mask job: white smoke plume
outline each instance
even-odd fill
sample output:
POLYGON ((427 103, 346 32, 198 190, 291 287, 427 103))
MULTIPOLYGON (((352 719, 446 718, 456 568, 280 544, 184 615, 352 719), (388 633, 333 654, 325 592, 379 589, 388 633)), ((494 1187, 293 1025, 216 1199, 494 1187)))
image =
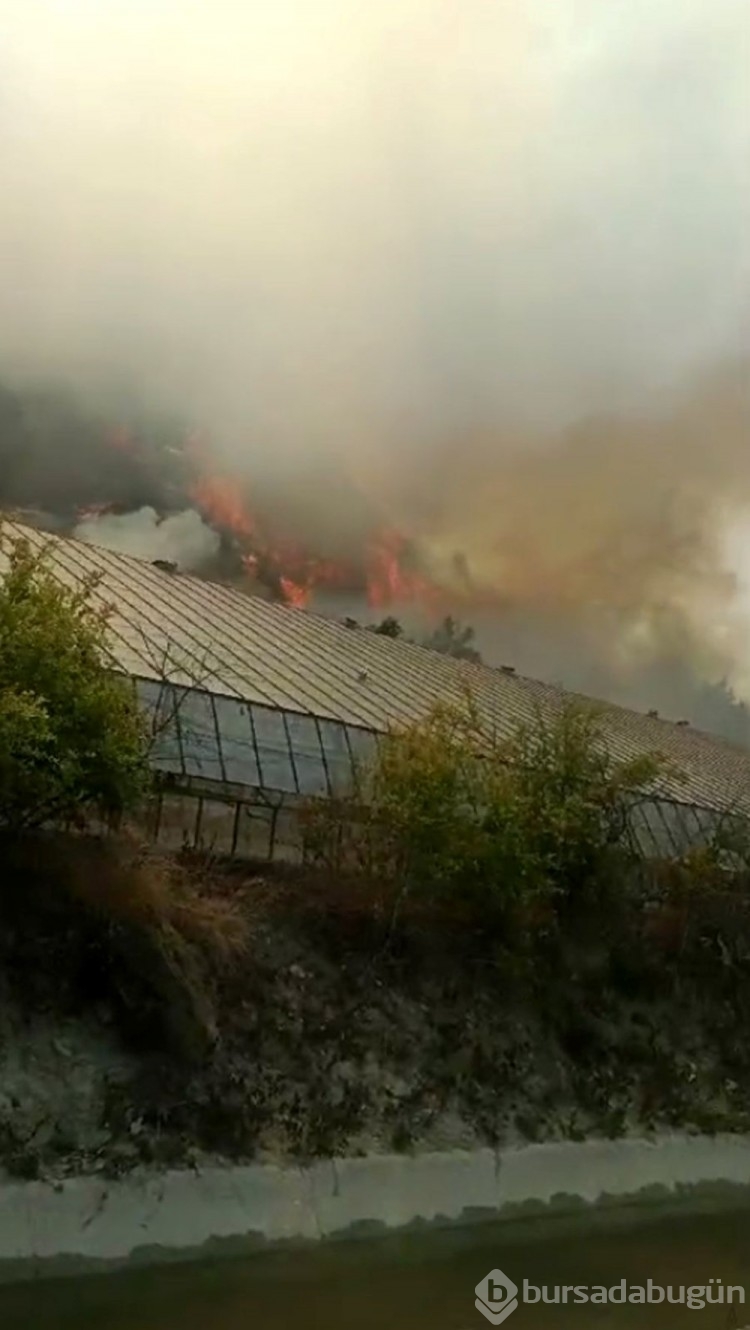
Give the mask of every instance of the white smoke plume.
POLYGON ((183 571, 199 570, 218 554, 220 538, 215 531, 204 523, 197 511, 187 510, 161 519, 153 508, 146 507, 137 511, 124 514, 91 515, 80 522, 73 533, 77 538, 116 552, 132 555, 148 561, 160 560, 176 564, 183 571))

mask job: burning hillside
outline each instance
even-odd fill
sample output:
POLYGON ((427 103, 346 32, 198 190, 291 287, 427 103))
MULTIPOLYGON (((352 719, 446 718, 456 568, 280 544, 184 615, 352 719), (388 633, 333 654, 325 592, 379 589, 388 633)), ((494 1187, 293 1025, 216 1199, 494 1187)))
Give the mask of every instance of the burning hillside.
POLYGON ((350 555, 338 555, 316 549, 280 529, 279 516, 257 514, 239 496, 236 484, 223 477, 204 477, 191 486, 190 497, 205 520, 222 535, 225 548, 235 549, 248 576, 276 592, 286 603, 299 607, 307 607, 317 592, 336 592, 363 595, 371 608, 376 609, 415 603, 425 608, 440 597, 438 588, 420 568, 416 550, 403 534, 386 527, 363 532, 360 548, 350 555))
MULTIPOLYGON (((63 483, 32 465, 22 476, 7 470, 0 484, 0 504, 23 512, 26 519, 100 544, 145 557, 171 558, 185 569, 239 585, 297 607, 307 607, 318 593, 339 594, 377 610, 413 604, 425 610, 439 601, 438 587, 421 564, 415 545, 388 524, 380 524, 371 506, 359 499, 356 535, 310 519, 309 505, 274 487, 255 494, 248 478, 214 468, 209 447, 194 435, 182 442, 158 443, 131 429, 102 427, 98 445, 93 441, 66 471, 63 483)), ((351 491, 349 506, 359 497, 351 491)))
MULTIPOLYGON (((728 675, 743 696, 747 673, 738 644, 744 619, 742 583, 727 574, 714 540, 715 514, 730 491, 742 502, 737 461, 746 440, 746 394, 720 390, 659 421, 606 423, 518 455, 476 442, 433 451, 429 467, 404 457, 399 469, 356 470, 357 457, 323 459, 318 452, 289 466, 257 445, 221 447, 177 424, 130 412, 123 427, 58 393, 0 388, 0 506, 40 525, 143 558, 173 561, 181 568, 285 603, 361 620, 396 616, 407 634, 423 640, 449 614, 476 628, 476 647, 488 663, 511 662, 519 671, 643 709, 654 707, 734 737, 750 732, 722 679, 728 675), (709 461, 701 445, 708 431, 715 442, 709 461)), ((742 539, 733 564, 742 566, 742 539)))

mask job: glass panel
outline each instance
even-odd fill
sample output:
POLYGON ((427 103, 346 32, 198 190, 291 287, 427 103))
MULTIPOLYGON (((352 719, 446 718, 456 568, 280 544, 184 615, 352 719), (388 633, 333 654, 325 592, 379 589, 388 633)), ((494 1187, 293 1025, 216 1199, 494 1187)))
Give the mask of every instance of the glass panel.
POLYGON ((175 795, 165 794, 163 798, 158 833, 158 843, 166 848, 178 849, 194 845, 199 800, 191 795, 175 795))
POLYGON ((697 806, 693 810, 700 829, 701 842, 709 841, 715 835, 718 828, 719 821, 719 817, 715 811, 697 806))
POLYGON ((254 704, 251 709, 255 732, 256 744, 261 767, 262 787, 283 791, 296 792, 296 784, 283 717, 280 712, 254 704))
POLYGON ((638 840, 643 852, 650 856, 663 857, 672 857, 678 849, 669 820, 664 820, 664 803, 660 800, 648 800, 640 803, 633 815, 633 824, 637 825, 635 821, 636 815, 640 820, 640 828, 638 834, 638 840))
POLYGON ((318 724, 333 794, 338 795, 347 793, 352 787, 352 760, 344 725, 333 721, 319 720, 318 724))
POLYGON ((254 806, 242 805, 240 814, 237 843, 235 853, 237 858, 252 860, 268 860, 270 856, 270 841, 272 814, 270 810, 254 806))
POLYGON ((275 825, 272 852, 273 861, 292 863, 301 863, 303 858, 303 838, 299 810, 294 808, 281 807, 278 812, 275 825))
POLYGON ((135 682, 135 689, 137 698, 141 705, 149 712, 153 712, 156 708, 163 689, 164 685, 150 680, 137 679, 135 682))
MULTIPOLYGON (((653 806, 638 802, 631 810, 629 824, 633 847, 641 854, 649 858, 658 857, 661 852, 661 843, 654 834, 653 817, 653 806)), ((659 821, 658 827, 663 842, 663 830, 659 821)))
POLYGON ((210 695, 191 690, 183 692, 178 704, 178 722, 181 734, 186 774, 223 782, 224 778, 218 744, 215 720, 210 695))
POLYGON ((313 718, 292 713, 285 714, 300 793, 315 796, 324 796, 329 793, 326 772, 317 727, 313 718))
POLYGON ((248 706, 236 700, 222 697, 213 697, 218 724, 220 746, 223 757, 226 781, 257 788, 261 783, 248 706))
POLYGON ((377 750, 377 739, 374 733, 366 730, 347 726, 346 729, 353 757, 358 766, 368 766, 374 761, 377 750))
POLYGON ((705 815, 705 810, 693 805, 679 805, 680 814, 687 843, 693 849, 705 846, 712 838, 712 833, 716 823, 715 816, 708 815, 709 819, 707 822, 705 815))
POLYGON ((666 831, 666 835, 672 847, 673 853, 680 855, 686 853, 694 843, 695 837, 691 833, 685 821, 683 810, 680 806, 662 799, 659 803, 659 808, 666 831))
POLYGON ((150 681, 138 680, 136 686, 138 697, 147 713, 152 736, 149 763, 155 769, 184 775, 179 736, 176 723, 176 715, 178 704, 178 696, 172 685, 150 681))
POLYGON ((201 804, 201 812, 198 835, 196 839, 201 848, 215 854, 231 855, 235 821, 235 805, 204 798, 201 804))

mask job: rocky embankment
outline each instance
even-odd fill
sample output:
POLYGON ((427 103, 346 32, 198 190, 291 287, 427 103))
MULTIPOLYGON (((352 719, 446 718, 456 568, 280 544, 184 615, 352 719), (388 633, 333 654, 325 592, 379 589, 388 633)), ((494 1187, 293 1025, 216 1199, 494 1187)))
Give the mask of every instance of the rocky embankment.
POLYGON ((7 1175, 28 1178, 90 1173, 119 1175, 141 1164, 166 1167, 225 1161, 312 1160, 320 1157, 617 1136, 669 1127, 705 1132, 746 1129, 750 1056, 745 1037, 748 982, 743 965, 723 963, 706 930, 681 950, 652 929, 564 943, 549 939, 521 952, 501 940, 444 919, 404 916, 396 930, 352 895, 349 887, 298 876, 280 878, 192 865, 190 889, 200 897, 202 934, 193 923, 191 947, 177 944, 179 918, 173 909, 166 926, 155 907, 115 909, 100 859, 83 890, 41 859, 4 889, 0 951, 0 1161, 7 1175))

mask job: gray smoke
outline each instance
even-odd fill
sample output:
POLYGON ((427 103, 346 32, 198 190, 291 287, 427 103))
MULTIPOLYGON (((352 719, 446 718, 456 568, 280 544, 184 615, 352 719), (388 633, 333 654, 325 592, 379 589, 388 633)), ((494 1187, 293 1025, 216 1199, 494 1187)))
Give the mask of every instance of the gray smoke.
POLYGON ((678 386, 686 373, 737 348, 747 311, 750 96, 747 87, 747 13, 742 0, 634 0, 621 5, 588 0, 288 0, 269 5, 179 1, 3 0, 1 141, 4 197, 0 235, 12 279, 4 285, 3 359, 19 368, 62 370, 93 388, 124 377, 212 430, 231 457, 271 472, 322 452, 372 465, 397 464, 402 450, 428 458, 435 438, 467 427, 510 430, 530 420, 552 426, 594 411, 642 407, 645 393, 678 386))
POLYGON ((649 675, 652 663, 688 662, 690 675, 717 684, 724 675, 750 696, 748 569, 748 277, 750 273, 750 91, 746 0, 277 0, 272 4, 187 0, 0 0, 0 159, 4 165, 0 247, 6 260, 0 376, 17 384, 48 374, 74 388, 98 416, 130 394, 202 431, 213 462, 279 512, 292 494, 302 537, 306 521, 341 553, 358 541, 360 510, 413 536, 436 577, 454 587, 457 552, 463 570, 454 589, 464 619, 487 612, 504 642, 553 678, 578 650, 618 682, 649 675))

